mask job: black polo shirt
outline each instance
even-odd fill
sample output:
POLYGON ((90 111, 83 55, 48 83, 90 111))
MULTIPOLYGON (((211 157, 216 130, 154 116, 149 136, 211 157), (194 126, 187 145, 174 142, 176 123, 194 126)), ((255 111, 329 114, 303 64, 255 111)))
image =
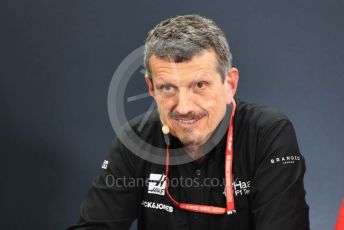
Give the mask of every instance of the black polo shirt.
MULTIPOLYGON (((110 153, 104 162, 100 173, 94 181, 82 205, 80 217, 77 223, 68 229, 128 229, 133 220, 138 219, 138 229, 143 230, 163 229, 168 230, 222 230, 226 229, 241 230, 302 230, 309 229, 308 208, 305 199, 303 180, 305 169, 304 158, 300 153, 292 124, 284 114, 268 107, 237 100, 237 107, 234 119, 234 149, 233 172, 233 188, 236 212, 230 215, 224 214, 220 215, 197 213, 182 210, 175 206, 168 197, 165 190, 165 165, 151 162, 147 156, 143 159, 130 151, 124 143, 118 139, 114 141, 110 153)), ((174 199, 184 203, 203 204, 225 207, 224 182, 224 159, 227 133, 225 132, 211 148, 209 153, 205 155, 202 161, 195 161, 171 165, 169 172, 169 190, 174 199)), ((134 118, 128 125, 134 133, 151 145, 164 149, 165 144, 157 111, 151 114, 143 128, 138 129, 143 117, 134 118)), ((187 154, 178 148, 183 147, 178 139, 170 135, 171 148, 180 150, 177 154, 187 154)), ((227 115, 220 124, 228 127, 227 115)))

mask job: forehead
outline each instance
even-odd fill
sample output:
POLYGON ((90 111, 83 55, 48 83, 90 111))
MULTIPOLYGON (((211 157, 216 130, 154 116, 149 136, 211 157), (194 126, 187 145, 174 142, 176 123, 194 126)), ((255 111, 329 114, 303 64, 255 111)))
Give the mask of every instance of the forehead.
POLYGON ((202 74, 212 74, 217 73, 216 69, 217 63, 216 52, 212 49, 208 50, 205 50, 197 55, 193 56, 191 60, 176 63, 171 61, 167 58, 160 58, 153 55, 149 60, 151 72, 153 76, 160 77, 174 75, 179 75, 177 76, 183 75, 183 76, 187 75, 202 74))

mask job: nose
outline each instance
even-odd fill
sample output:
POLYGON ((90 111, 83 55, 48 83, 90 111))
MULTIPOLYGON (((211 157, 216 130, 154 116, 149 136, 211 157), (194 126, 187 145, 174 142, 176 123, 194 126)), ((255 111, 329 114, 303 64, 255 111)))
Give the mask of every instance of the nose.
POLYGON ((180 90, 179 92, 176 106, 174 110, 180 114, 183 115, 189 114, 188 113, 193 111, 193 102, 192 93, 187 90, 180 90))

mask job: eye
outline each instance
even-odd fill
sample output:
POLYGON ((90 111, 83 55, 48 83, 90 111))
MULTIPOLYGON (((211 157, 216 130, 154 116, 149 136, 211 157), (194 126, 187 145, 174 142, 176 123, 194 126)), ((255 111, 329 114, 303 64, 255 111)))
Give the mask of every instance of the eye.
POLYGON ((173 95, 175 93, 176 89, 173 85, 167 84, 165 84, 158 87, 158 88, 161 93, 165 95, 173 95))
POLYGON ((162 85, 161 88, 163 90, 167 92, 173 91, 171 90, 173 89, 171 85, 162 85))
POLYGON ((196 85, 197 89, 202 89, 206 87, 206 82, 202 81, 201 82, 197 82, 196 85))

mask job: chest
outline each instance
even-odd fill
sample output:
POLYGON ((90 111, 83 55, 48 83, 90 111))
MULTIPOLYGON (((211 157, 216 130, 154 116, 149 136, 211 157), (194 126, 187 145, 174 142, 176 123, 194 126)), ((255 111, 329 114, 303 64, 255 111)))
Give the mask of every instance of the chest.
MULTIPOLYGON (((205 214, 186 211, 182 210, 175 206, 166 193, 166 186, 165 165, 147 164, 143 172, 143 176, 146 182, 141 191, 141 201, 139 215, 139 229, 200 229, 250 229, 251 221, 250 207, 251 175, 250 163, 242 151, 248 149, 242 148, 240 152, 237 148, 233 164, 233 173, 232 184, 236 210, 236 214, 226 215, 205 214)), ((224 155, 218 154, 215 159, 209 160, 204 165, 191 164, 193 163, 169 167, 168 189, 171 195, 176 201, 186 203, 209 205, 222 207, 226 206, 226 199, 224 191, 224 155)))

